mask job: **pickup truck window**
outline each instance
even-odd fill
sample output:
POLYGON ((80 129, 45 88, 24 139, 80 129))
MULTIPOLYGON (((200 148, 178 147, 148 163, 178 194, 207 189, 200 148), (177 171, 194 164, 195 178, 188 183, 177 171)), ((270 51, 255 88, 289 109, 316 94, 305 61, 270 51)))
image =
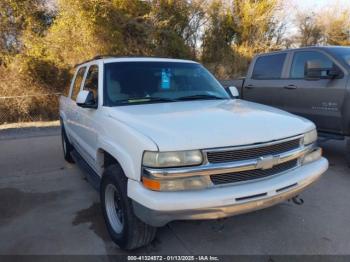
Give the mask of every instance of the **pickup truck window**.
POLYGON ((96 65, 91 65, 89 68, 84 85, 83 90, 85 90, 93 92, 95 101, 97 104, 98 98, 98 66, 96 65))
POLYGON ((343 61, 349 66, 350 66, 350 48, 346 47, 335 47, 337 48, 332 48, 328 50, 337 58, 343 61))
POLYGON ((333 68, 334 65, 332 61, 325 55, 319 52, 315 51, 300 51, 294 53, 292 65, 291 67, 290 78, 304 78, 305 63, 308 61, 312 60, 314 61, 318 61, 322 68, 333 68))
POLYGON ((106 63, 104 68, 105 80, 104 104, 110 106, 127 105, 141 103, 155 103, 202 99, 230 99, 229 95, 213 76, 205 69, 201 65, 194 63, 168 62, 117 62, 115 63, 106 63))
POLYGON ((280 54, 265 55, 258 58, 255 63, 252 76, 253 79, 280 79, 281 77, 283 67, 286 56, 286 53, 282 53, 280 54))
POLYGON ((73 88, 72 92, 71 99, 75 101, 78 94, 80 90, 81 85, 84 75, 86 68, 87 67, 83 67, 78 70, 80 71, 78 71, 74 81, 73 88))

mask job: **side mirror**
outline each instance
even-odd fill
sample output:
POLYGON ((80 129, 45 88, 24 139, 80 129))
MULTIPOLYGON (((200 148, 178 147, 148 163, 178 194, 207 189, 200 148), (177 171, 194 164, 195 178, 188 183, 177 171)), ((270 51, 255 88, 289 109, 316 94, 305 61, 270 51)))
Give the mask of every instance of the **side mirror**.
POLYGON ((94 98, 94 95, 92 91, 83 90, 79 92, 76 101, 77 105, 84 108, 97 108, 97 104, 94 98))
POLYGON ((336 78, 341 77, 343 76, 343 72, 338 67, 334 66, 332 69, 328 70, 327 75, 332 79, 336 78))
POLYGON ((233 98, 237 98, 239 97, 239 93, 237 88, 235 86, 231 86, 227 88, 229 89, 231 95, 233 98))

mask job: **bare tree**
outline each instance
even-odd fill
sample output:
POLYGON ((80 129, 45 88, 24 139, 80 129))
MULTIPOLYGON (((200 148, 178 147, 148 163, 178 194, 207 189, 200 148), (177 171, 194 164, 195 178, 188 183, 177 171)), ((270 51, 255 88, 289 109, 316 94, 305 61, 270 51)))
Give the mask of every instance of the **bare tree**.
POLYGON ((324 30, 324 40, 326 44, 333 45, 340 45, 344 46, 346 45, 350 45, 350 9, 343 9, 337 6, 335 6, 331 9, 326 10, 318 14, 319 19, 319 23, 323 26, 324 30))
POLYGON ((298 31, 296 38, 297 43, 298 42, 299 46, 311 46, 315 45, 320 44, 323 38, 323 30, 322 25, 319 24, 319 20, 317 18, 316 14, 314 13, 299 12, 296 16, 296 24, 298 31))

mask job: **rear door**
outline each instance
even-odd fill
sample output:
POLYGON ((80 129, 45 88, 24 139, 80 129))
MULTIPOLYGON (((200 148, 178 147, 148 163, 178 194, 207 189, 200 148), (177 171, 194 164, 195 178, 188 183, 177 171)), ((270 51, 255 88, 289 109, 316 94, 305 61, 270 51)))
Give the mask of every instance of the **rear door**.
POLYGON ((283 103, 281 99, 281 93, 283 89, 284 83, 283 76, 286 63, 287 53, 276 53, 274 54, 267 54, 260 56, 256 58, 252 68, 248 71, 248 76, 245 81, 243 89, 243 99, 268 105, 280 108, 283 108, 283 103))
POLYGON ((343 76, 335 79, 323 78, 314 80, 306 79, 304 76, 305 65, 306 61, 316 61, 324 68, 332 68, 337 67, 343 71, 334 58, 320 50, 312 50, 308 51, 293 51, 287 84, 283 91, 283 98, 286 110, 290 112, 307 118, 314 122, 319 130, 322 131, 336 133, 340 133, 342 128, 342 108, 345 96, 346 78, 343 76))

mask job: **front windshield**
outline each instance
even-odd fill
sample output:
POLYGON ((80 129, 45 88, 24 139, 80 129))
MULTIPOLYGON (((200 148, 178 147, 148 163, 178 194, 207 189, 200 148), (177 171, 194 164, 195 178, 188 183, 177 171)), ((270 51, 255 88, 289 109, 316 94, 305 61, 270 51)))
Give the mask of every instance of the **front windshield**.
POLYGON ((346 47, 340 47, 336 48, 331 48, 330 51, 332 53, 339 59, 346 63, 349 67, 350 65, 350 48, 346 47))
POLYGON ((113 106, 146 103, 171 102, 200 99, 230 99, 229 95, 213 76, 200 64, 193 63, 171 62, 141 62, 124 62, 106 63, 104 67, 104 75, 105 89, 104 104, 108 106, 113 106))

